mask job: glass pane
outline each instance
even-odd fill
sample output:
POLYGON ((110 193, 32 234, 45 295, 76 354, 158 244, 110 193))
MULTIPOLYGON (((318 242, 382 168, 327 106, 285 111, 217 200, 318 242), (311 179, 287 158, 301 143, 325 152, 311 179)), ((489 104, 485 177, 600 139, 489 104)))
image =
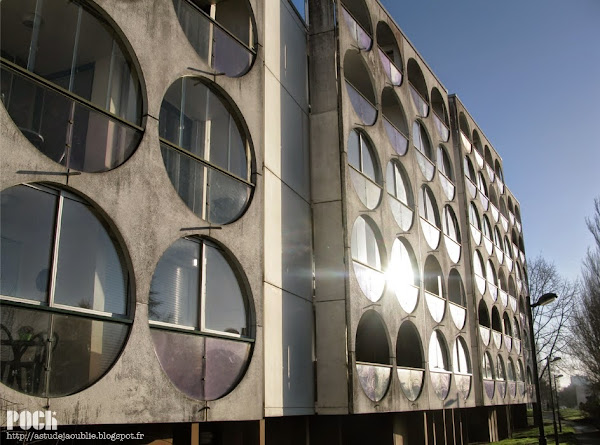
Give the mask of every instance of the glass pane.
POLYGON ((366 140, 361 136, 361 141, 362 151, 361 149, 362 157, 362 172, 368 177, 374 181, 376 181, 376 173, 375 162, 372 155, 370 147, 366 140))
POLYGON ((184 393, 196 399, 205 400, 205 394, 203 380, 205 373, 203 362, 203 358, 205 354, 205 341, 204 337, 196 335, 189 335, 156 329, 151 329, 150 332, 154 343, 155 351, 162 368, 169 378, 178 389, 184 393))
MULTIPOLYGON (((193 153, 200 158, 206 158, 205 147, 206 135, 209 131, 214 117, 217 129, 219 121, 225 118, 223 108, 219 100, 212 95, 207 87, 196 79, 186 77, 175 82, 176 85, 182 82, 182 102, 179 109, 183 111, 181 126, 181 133, 178 145, 193 153)), ((224 136, 227 137, 227 131, 224 136)))
POLYGON ((166 92, 162 102, 159 117, 159 136, 177 145, 182 146, 181 142, 179 140, 181 127, 180 123, 181 115, 182 91, 183 82, 181 80, 172 84, 166 92))
POLYGON ((432 334, 429 346, 429 366, 430 370, 448 370, 448 361, 447 352, 441 336, 437 330, 432 334))
POLYGON ((63 202, 63 211, 61 217, 61 222, 55 294, 54 301, 60 304, 118 314, 127 314, 127 270, 120 250, 98 218, 87 205, 65 198, 63 202))
POLYGON ((206 338, 206 352, 205 387, 204 392, 205 396, 205 400, 214 400, 223 396, 232 390, 242 377, 248 364, 251 346, 249 343, 212 338, 206 338))
POLYGON ((39 301, 48 302, 49 271, 51 266, 51 254, 53 245, 57 200, 55 195, 25 186, 16 186, 3 191, 0 195, 1 199, 0 247, 1 253, 0 266, 0 293, 3 295, 39 301))
POLYGON ((48 332, 50 324, 50 315, 40 311, 23 309, 2 305, 0 311, 1 327, 0 369, 2 382, 9 387, 18 391, 40 397, 45 395, 45 385, 47 362, 48 332))
POLYGON ((366 99, 348 82, 346 82, 347 91, 351 102, 355 111, 359 117, 365 125, 371 125, 375 122, 377 115, 377 111, 375 107, 366 99))
POLYGON ((178 194, 188 207, 199 217, 203 217, 203 195, 205 180, 205 169, 204 165, 190 157, 186 156, 161 143, 161 152, 166 169, 169 177, 178 194))
POLYGON ((424 374, 424 370, 397 367, 397 373, 400 383, 402 390, 408 399, 412 401, 416 400, 420 394, 423 382, 424 374))
POLYGON ((230 77, 236 77, 242 75, 249 69, 252 62, 252 53, 246 48, 218 27, 213 25, 214 39, 214 68, 216 72, 225 74, 230 77))
POLYGON ((378 271, 372 269, 354 261, 353 264, 356 277, 360 287, 363 292, 368 299, 374 302, 380 299, 385 286, 385 275, 378 271))
POLYGON ((118 356, 122 349, 129 330, 127 324, 114 323, 87 319, 80 317, 73 316, 53 315, 53 328, 48 397, 56 397, 71 394, 80 390, 95 382, 106 373, 118 356))
POLYGON ((450 388, 451 378, 452 375, 450 373, 440 372, 431 372, 430 375, 431 381, 435 392, 440 399, 444 400, 447 396, 450 388))
POLYGON ((201 259, 200 244, 186 239, 179 239, 164 253, 158 263, 152 279, 149 301, 149 319, 158 321, 177 324, 188 327, 199 328, 198 320, 199 282, 201 259))
POLYGON ((193 7, 185 0, 173 0, 175 10, 181 26, 189 42, 200 57, 207 62, 209 62, 209 55, 211 50, 212 40, 211 32, 212 26, 209 20, 203 14, 193 7))
POLYGON ((212 168, 208 168, 208 220, 217 224, 227 224, 239 218, 245 209, 248 203, 251 189, 248 185, 222 173, 212 168))
POLYGON ((390 142, 396 153, 402 156, 406 154, 408 146, 408 141, 406 137, 399 131, 386 119, 384 119, 383 123, 390 142))
POLYGON ((385 395, 389 385, 391 373, 391 368, 371 365, 356 364, 357 372, 359 381, 364 391, 368 398, 376 402, 381 400, 385 395))
POLYGON ((241 335, 248 335, 246 305, 238 280, 230 266, 219 250, 205 243, 205 277, 204 325, 206 329, 241 335))
POLYGON ((348 161, 351 166, 360 171, 361 167, 360 160, 359 134, 355 131, 351 131, 348 142, 348 161))

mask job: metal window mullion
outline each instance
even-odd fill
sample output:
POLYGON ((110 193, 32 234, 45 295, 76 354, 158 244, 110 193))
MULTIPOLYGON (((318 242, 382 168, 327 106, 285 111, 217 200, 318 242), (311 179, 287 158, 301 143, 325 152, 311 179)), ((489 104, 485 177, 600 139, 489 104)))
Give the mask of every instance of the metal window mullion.
POLYGON ((200 280, 199 279, 200 286, 200 299, 199 312, 200 330, 201 332, 205 331, 206 327, 205 318, 206 284, 206 247, 204 241, 201 245, 201 253, 200 280))
POLYGON ((108 86, 106 95, 105 108, 110 111, 110 103, 112 87, 113 77, 113 72, 115 61, 115 52, 116 42, 113 38, 111 52, 111 56, 109 70, 108 86))
POLYGON ((214 46, 216 42, 214 35, 214 25, 216 14, 216 4, 211 4, 210 9, 210 17, 213 21, 209 21, 209 31, 208 42, 210 42, 208 50, 209 50, 208 57, 209 62, 210 60, 210 66, 214 68, 214 54, 215 56, 214 46))
MULTIPOLYGON (((207 118, 204 123, 204 137, 203 158, 212 164, 210 149, 211 147, 212 125, 212 120, 208 119, 210 115, 210 90, 206 88, 206 100, 205 115, 207 118)), ((207 217, 209 209, 208 197, 209 179, 208 181, 209 169, 205 164, 202 174, 203 175, 202 202, 202 218, 206 220, 208 219, 207 217)))
POLYGON ((73 53, 72 57, 71 66, 71 70, 69 82, 69 87, 68 89, 71 93, 73 90, 73 86, 76 66, 80 32, 82 12, 82 8, 78 6, 78 13, 76 29, 74 41, 73 53))
POLYGON ((54 303, 55 293, 59 254, 60 244, 60 238, 62 226, 62 214, 64 206, 64 198, 62 192, 58 196, 57 212, 55 225, 53 250, 49 288, 49 296, 48 305, 53 307, 54 303))
POLYGON ((41 26, 41 15, 43 4, 43 0, 37 0, 36 3, 34 15, 34 21, 28 56, 27 66, 27 70, 32 71, 34 70, 35 62, 37 53, 39 37, 39 33, 41 26))

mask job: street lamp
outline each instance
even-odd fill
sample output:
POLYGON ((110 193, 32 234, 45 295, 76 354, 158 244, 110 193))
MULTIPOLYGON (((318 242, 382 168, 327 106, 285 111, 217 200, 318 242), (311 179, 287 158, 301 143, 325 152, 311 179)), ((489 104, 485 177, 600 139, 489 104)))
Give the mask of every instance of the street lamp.
POLYGON ((527 300, 529 320, 530 338, 532 343, 533 357, 533 365, 535 377, 534 384, 536 392, 536 402, 534 405, 534 413, 535 419, 538 424, 539 432, 539 445, 548 445, 545 437, 541 407, 541 402, 538 371, 537 362, 537 356, 535 340, 535 335, 533 327, 533 319, 532 308, 548 304, 556 299, 557 295, 554 293, 546 293, 540 297, 536 303, 531 304, 531 298, 528 294, 527 300))
POLYGON ((559 360, 561 360, 561 357, 556 357, 551 360, 550 355, 546 358, 547 364, 548 374, 550 393, 549 392, 551 405, 553 419, 553 423, 555 440, 555 445, 559 445, 559 441, 557 427, 556 414, 554 402, 553 389, 551 370, 550 364, 559 360))
POLYGON ((559 430, 562 434, 562 427, 560 411, 559 396, 557 384, 557 379, 563 377, 563 374, 559 374, 554 376, 554 387, 556 395, 556 400, 557 410, 558 416, 559 430))

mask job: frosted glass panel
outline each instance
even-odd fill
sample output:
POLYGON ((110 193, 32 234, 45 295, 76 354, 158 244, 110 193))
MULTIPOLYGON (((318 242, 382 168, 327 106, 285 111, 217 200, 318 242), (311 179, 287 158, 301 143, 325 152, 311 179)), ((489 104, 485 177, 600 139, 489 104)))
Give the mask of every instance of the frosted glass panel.
POLYGON ((415 401, 419 397, 423 384, 425 370, 419 369, 397 367, 397 374, 401 388, 406 397, 411 401, 415 401))
POLYGON ((391 367, 362 364, 357 363, 356 368, 359 381, 365 393, 369 399, 376 402, 381 400, 385 395, 389 386, 391 374, 391 367))

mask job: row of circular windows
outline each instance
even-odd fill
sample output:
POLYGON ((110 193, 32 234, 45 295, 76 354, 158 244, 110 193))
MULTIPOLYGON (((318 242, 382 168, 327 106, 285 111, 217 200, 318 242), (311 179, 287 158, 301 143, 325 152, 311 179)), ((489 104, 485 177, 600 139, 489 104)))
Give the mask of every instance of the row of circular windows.
MULTIPOLYGON (((505 366, 504 360, 501 355, 497 356, 496 367, 490 351, 486 351, 484 355, 482 366, 483 366, 483 382, 484 390, 488 398, 492 399, 497 391, 500 398, 505 398, 507 394, 513 397, 525 395, 527 389, 525 385, 525 374, 522 362, 518 360, 516 367, 512 357, 508 357, 508 366, 505 366)), ((529 366, 527 368, 527 387, 529 387, 529 394, 532 398, 532 392, 531 387, 533 383, 531 370, 529 366)))
POLYGON ((465 185, 472 200, 478 200, 484 212, 489 211, 496 223, 500 222, 507 233, 510 227, 512 232, 514 232, 517 238, 522 231, 522 226, 517 206, 514 207, 517 213, 516 216, 512 210, 512 199, 508 196, 510 208, 508 211, 503 197, 498 198, 493 184, 490 184, 489 189, 481 170, 476 174, 469 156, 465 156, 464 160, 465 178, 465 185))
MULTIPOLYGON (((376 31, 377 49, 381 63, 390 83, 394 86, 400 86, 403 79, 403 62, 400 50, 393 32, 386 22, 381 21, 377 24, 376 31)), ((355 41, 360 51, 370 51, 373 46, 373 36, 370 16, 365 3, 361 0, 343 0, 341 11, 348 30, 351 36, 355 41)), ((375 100, 370 76, 362 59, 352 56, 357 53, 349 51, 345 55, 344 68, 349 93, 355 107, 357 102, 364 101, 369 102, 358 108, 374 108, 375 100), (352 98, 353 94, 350 89, 357 91, 361 97, 352 98)), ((419 114, 423 117, 428 117, 430 97, 426 81, 418 62, 411 57, 407 63, 407 72, 411 97, 419 114)), ((441 92, 434 86, 431 90, 431 104, 433 108, 435 125, 440 129, 442 140, 447 141, 449 136, 449 121, 446 105, 441 92)), ((371 111, 365 114, 364 124, 370 125, 374 123, 376 115, 371 111)))
MULTIPOLYGON (((13 121, 27 139, 46 156, 69 169, 92 173, 108 171, 125 163, 132 155, 141 141, 144 129, 142 84, 134 63, 123 42, 111 25, 86 3, 53 1, 24 2, 9 0, 2 2, 1 81, 1 99, 13 121), (21 17, 29 17, 25 23, 21 17)), ((175 81, 166 92, 161 105, 159 121, 160 150, 167 173, 178 194, 190 209, 200 217, 216 224, 225 224, 237 220, 248 206, 254 187, 252 180, 252 144, 243 119, 232 101, 205 78, 184 77, 175 81)), ((226 53, 230 48, 231 33, 219 34, 215 21, 205 14, 215 14, 216 5, 203 6, 188 0, 173 0, 181 20, 184 16, 188 27, 200 26, 198 15, 212 28, 203 31, 215 33, 213 59, 217 65, 216 55, 226 53), (195 12, 180 12, 191 7, 195 12)))
MULTIPOLYGON (((12 187, 0 192, 2 245, 0 269, 1 383, 21 392, 40 397, 60 397, 80 391, 99 380, 114 364, 123 350, 132 326, 136 299, 130 260, 119 235, 98 209, 82 196, 60 186, 37 183, 12 187)), ((148 315, 153 343, 160 365, 175 387, 191 397, 202 400, 214 400, 230 392, 241 378, 249 362, 255 337, 252 299, 243 270, 232 254, 222 245, 206 237, 191 236, 177 240, 163 253, 154 271, 148 303, 148 315)))
POLYGON ((480 300, 478 307, 479 330, 484 346, 489 347, 491 340, 498 350, 504 346, 508 352, 513 352, 517 354, 523 354, 522 346, 529 350, 528 338, 525 328, 527 322, 525 318, 521 318, 521 324, 516 316, 511 317, 510 313, 506 309, 501 317, 497 306, 493 306, 491 312, 492 315, 490 323, 490 313, 484 300, 480 300), (523 346, 522 341, 526 343, 523 346))
MULTIPOLYGON (((395 366, 391 364, 392 355, 386 326, 381 316, 372 309, 363 314, 359 322, 356 333, 355 356, 357 377, 365 393, 372 401, 377 402, 384 398, 390 385, 392 372, 395 369, 403 394, 411 401, 417 400, 421 393, 425 382, 425 356, 421 339, 417 327, 410 321, 404 321, 398 330, 395 353, 395 366)), ((449 395, 452 377, 464 400, 469 396, 471 386, 472 370, 470 356, 466 341, 460 336, 455 337, 451 362, 448 345, 442 332, 434 329, 429 342, 427 356, 427 362, 430 380, 436 394, 443 400, 449 395)))
MULTIPOLYGON (((370 301, 375 302, 381 298, 386 287, 395 294, 401 307, 408 313, 414 312, 418 304, 421 285, 419 269, 413 249, 406 239, 399 237, 393 243, 389 262, 386 266, 382 260, 386 256, 382 252, 376 227, 370 218, 362 216, 355 221, 352 232, 351 249, 354 273, 361 290, 370 301)), ((462 329, 466 321, 466 298, 461 276, 457 269, 452 269, 449 274, 447 287, 439 262, 434 255, 429 255, 425 262, 423 272, 423 287, 426 303, 432 318, 439 323, 444 318, 446 311, 446 300, 449 299, 449 311, 458 329, 462 329)))

